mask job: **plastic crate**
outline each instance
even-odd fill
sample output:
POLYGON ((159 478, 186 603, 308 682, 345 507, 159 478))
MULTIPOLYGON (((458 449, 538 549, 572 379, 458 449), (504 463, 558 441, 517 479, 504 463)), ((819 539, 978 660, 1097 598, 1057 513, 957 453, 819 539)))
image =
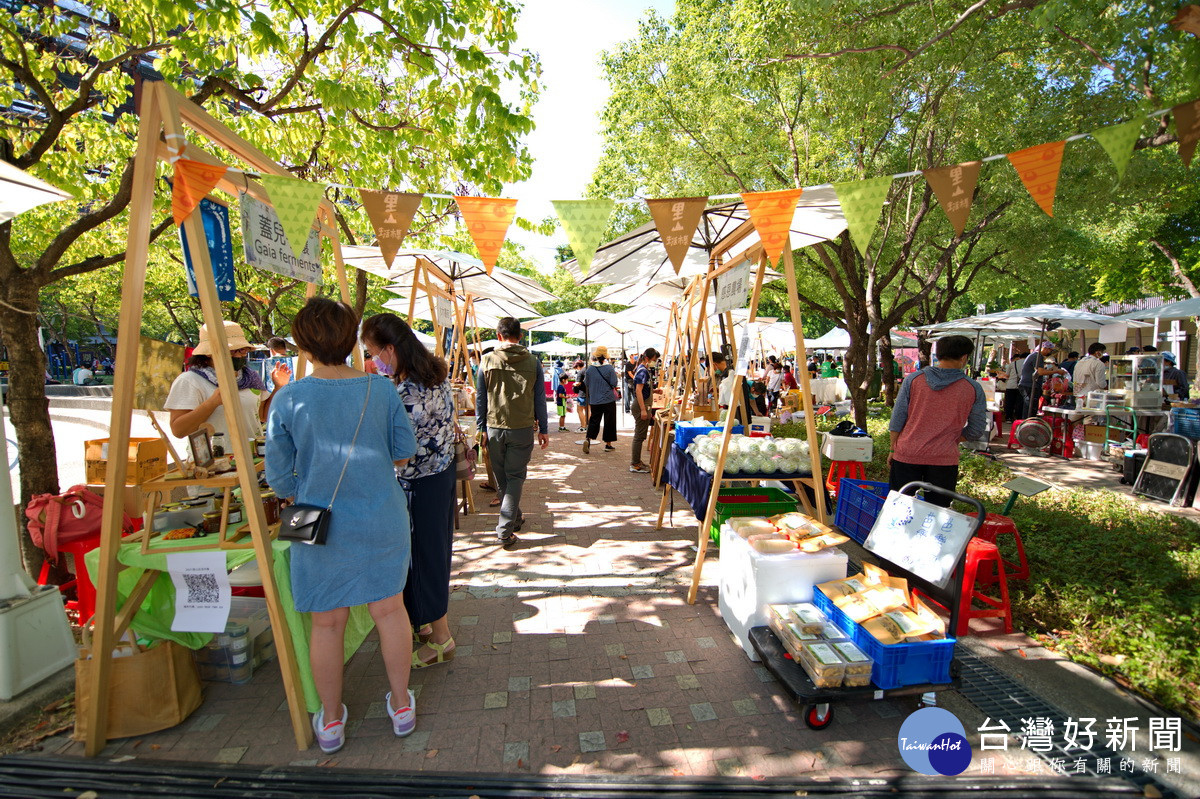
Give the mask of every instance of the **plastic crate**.
POLYGON ((1200 440, 1200 409, 1184 408, 1174 408, 1170 410, 1171 422, 1171 432, 1195 440, 1200 440))
POLYGON ((719 546, 721 525, 730 518, 736 516, 770 516, 797 510, 797 498, 778 488, 761 487, 720 488, 714 514, 713 524, 710 530, 710 539, 719 546))
MULTIPOLYGON (((675 423, 675 444, 682 450, 686 450, 687 446, 697 437, 707 435, 714 431, 719 432, 723 430, 723 424, 714 424, 704 420, 692 420, 690 421, 679 421, 675 423)), ((735 425, 732 432, 739 435, 744 432, 744 425, 735 425)))
POLYGON ((888 494, 889 488, 887 483, 848 478, 842 478, 839 482, 834 525, 852 539, 861 544, 865 542, 880 512, 888 494))
POLYGON ((933 641, 884 645, 841 611, 817 586, 813 593, 813 604, 823 611, 834 625, 841 630, 873 660, 872 681, 878 688, 888 690, 905 686, 930 684, 941 685, 951 683, 950 670, 956 640, 952 638, 933 641))

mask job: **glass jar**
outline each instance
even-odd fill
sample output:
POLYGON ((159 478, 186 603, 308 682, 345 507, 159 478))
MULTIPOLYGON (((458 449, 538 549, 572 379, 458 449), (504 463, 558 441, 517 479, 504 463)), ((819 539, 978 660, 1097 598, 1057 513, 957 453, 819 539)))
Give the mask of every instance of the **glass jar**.
POLYGON ((265 451, 266 449, 265 438, 261 437, 254 439, 254 450, 256 457, 265 458, 265 451))
POLYGON ((205 534, 215 534, 219 533, 221 515, 221 511, 211 511, 203 514, 201 526, 205 534))
POLYGON ((225 456, 226 450, 225 434, 221 433, 214 433, 211 438, 211 451, 214 458, 219 458, 225 456))
POLYGON ((274 491, 268 490, 262 492, 261 496, 267 525, 273 525, 279 523, 280 519, 280 506, 278 498, 274 491))
POLYGON ((243 523, 244 518, 243 507, 241 503, 237 501, 231 501, 228 511, 227 523, 231 525, 243 523))

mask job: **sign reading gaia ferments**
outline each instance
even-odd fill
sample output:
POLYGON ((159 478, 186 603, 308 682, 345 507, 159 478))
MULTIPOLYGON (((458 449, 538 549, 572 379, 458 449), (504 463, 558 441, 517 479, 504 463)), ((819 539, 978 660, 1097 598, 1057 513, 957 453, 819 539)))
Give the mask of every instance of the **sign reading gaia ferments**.
POLYGON ((243 241, 246 261, 249 265, 290 278, 322 285, 322 271, 319 258, 320 248, 319 233, 314 229, 310 231, 307 243, 300 257, 296 257, 289 243, 277 215, 271 206, 243 192, 240 196, 243 241))

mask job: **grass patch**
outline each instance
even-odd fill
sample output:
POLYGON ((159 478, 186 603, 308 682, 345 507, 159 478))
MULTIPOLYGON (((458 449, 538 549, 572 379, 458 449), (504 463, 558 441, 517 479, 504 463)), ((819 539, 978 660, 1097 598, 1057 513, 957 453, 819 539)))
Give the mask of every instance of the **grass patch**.
MULTIPOLYGON (((1021 532, 1031 570, 1031 580, 1008 583, 1016 626, 1051 650, 1095 668, 1175 712, 1197 719, 1200 711, 1200 524, 1176 515, 1144 508, 1128 497, 1109 490, 1055 489, 1031 498, 1020 498, 1010 513, 1021 532)), ((980 499, 989 511, 1000 511, 1010 492, 1000 486, 1014 475, 1005 465, 982 455, 963 454, 958 492, 980 499)), ((874 458, 867 466, 868 479, 887 482, 887 457, 890 447, 886 416, 868 420, 868 430, 874 441, 874 458)), ((836 420, 818 420, 818 429, 828 429, 836 420)), ((781 434, 796 426, 800 435, 803 425, 784 425, 781 434)), ((1004 554, 1015 560, 1015 549, 1004 554)))

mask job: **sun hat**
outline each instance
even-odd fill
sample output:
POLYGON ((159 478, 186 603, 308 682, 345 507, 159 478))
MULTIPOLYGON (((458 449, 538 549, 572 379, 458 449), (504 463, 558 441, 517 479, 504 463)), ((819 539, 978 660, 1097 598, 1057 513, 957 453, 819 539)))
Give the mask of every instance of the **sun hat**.
POLYGON ((601 357, 608 358, 608 352, 607 347, 603 345, 598 345, 600 346, 596 346, 592 354, 593 358, 601 357))
POLYGON ((1167 351, 1167 352, 1160 353, 1164 361, 1167 361, 1173 364, 1177 363, 1176 356, 1171 352, 1167 351))
MULTIPOLYGON (((230 352, 241 349, 253 347, 246 338, 241 326, 235 322, 224 321, 224 331, 230 352)), ((211 342, 207 325, 201 325, 199 332, 199 341, 193 351, 193 355, 212 355, 211 342)))

